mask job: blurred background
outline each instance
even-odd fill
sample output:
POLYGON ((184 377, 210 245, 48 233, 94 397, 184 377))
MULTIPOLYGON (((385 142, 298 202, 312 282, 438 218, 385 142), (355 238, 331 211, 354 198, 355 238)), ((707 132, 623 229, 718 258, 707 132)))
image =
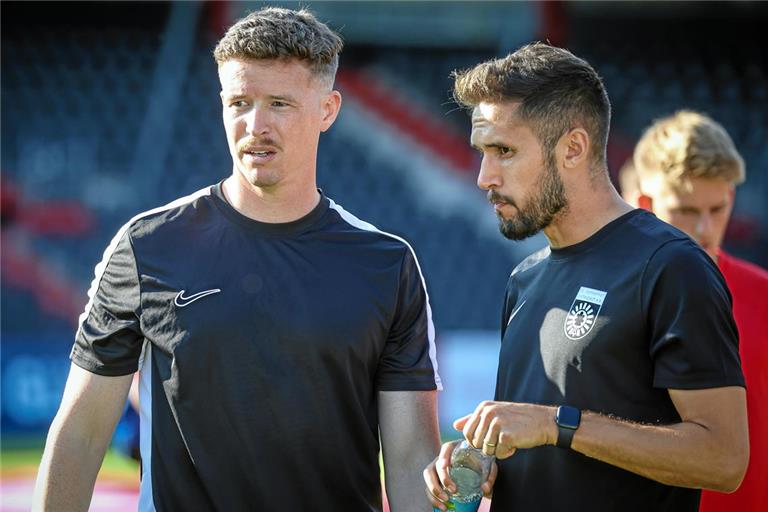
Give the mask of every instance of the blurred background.
MULTIPOLYGON (((438 337, 438 356, 445 389, 440 398, 441 425, 446 438, 456 437, 449 423, 493 396, 502 297, 509 272, 524 257, 546 243, 542 237, 515 244, 500 237, 493 211, 473 182, 480 162, 468 145, 469 117, 451 101, 451 71, 506 54, 529 41, 544 40, 567 48, 590 62, 604 79, 614 109, 608 162, 614 180, 644 128, 655 119, 684 107, 704 111, 726 127, 746 161, 747 181, 740 188, 724 246, 735 255, 768 267, 768 46, 765 33, 768 4, 757 2, 269 2, 273 5, 309 8, 346 40, 337 84, 345 99, 338 122, 321 139, 318 180, 327 195, 361 218, 412 241, 427 280, 438 337)), ((69 365, 68 356, 94 267, 117 229, 134 215, 217 182, 232 172, 222 125, 218 82, 211 50, 230 22, 267 2, 2 2, 1 144, 2 294, 1 354, 2 388, 2 510, 26 510, 47 427, 57 409, 69 365)), ((134 510, 139 467, 128 457, 136 420, 129 413, 119 427, 99 483, 92 510, 134 510)))

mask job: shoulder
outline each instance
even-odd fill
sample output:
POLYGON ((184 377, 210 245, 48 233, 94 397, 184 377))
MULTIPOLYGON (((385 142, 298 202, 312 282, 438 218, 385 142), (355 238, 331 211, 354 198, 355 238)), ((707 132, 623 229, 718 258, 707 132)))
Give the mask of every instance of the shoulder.
POLYGON ((678 239, 673 239, 665 241, 657 246, 649 259, 648 266, 657 267, 669 267, 678 272, 686 273, 699 269, 704 269, 720 274, 719 270, 713 261, 701 247, 688 237, 678 239))
POLYGON ((661 244, 653 253, 647 262, 643 276, 643 286, 650 285, 649 292, 659 284, 665 292, 673 293, 678 296, 689 293, 708 293, 715 290, 724 296, 730 296, 730 292, 723 276, 713 261, 706 252, 688 237, 684 239, 674 239, 661 244))
POLYGON ((551 251, 549 246, 547 246, 533 253, 527 257, 513 269, 510 275, 510 278, 527 271, 537 266, 549 257, 551 251))
POLYGON ((119 230, 118 234, 127 232, 131 238, 143 238, 154 234, 166 226, 177 225, 200 207, 202 202, 208 202, 212 193, 212 187, 207 187, 190 194, 179 198, 164 205, 136 214, 119 230))
POLYGON ((119 262, 121 255, 128 256, 133 260, 133 243, 137 238, 140 239, 152 235, 168 216, 172 217, 187 206, 204 197, 210 195, 210 187, 170 202, 163 206, 134 215, 131 219, 120 227, 106 248, 101 261, 96 269, 97 275, 103 272, 103 267, 112 262, 119 262))
POLYGON ((623 227, 620 240, 631 248, 634 258, 638 258, 641 263, 647 268, 673 267, 685 272, 685 265, 691 265, 695 268, 705 268, 719 275, 716 265, 701 247, 682 231, 660 220, 652 213, 642 210, 637 210, 623 227))
POLYGON ((671 225, 658 219, 654 214, 645 210, 638 209, 634 215, 626 223, 623 235, 634 241, 634 244, 638 247, 644 245, 652 251, 656 251, 662 246, 672 241, 686 241, 695 246, 688 235, 671 225))
POLYGON ((394 250, 415 257, 415 252, 411 244, 404 237, 380 229, 374 225, 359 218, 328 197, 330 211, 336 218, 332 229, 339 234, 344 234, 354 241, 374 250, 390 251, 394 250))

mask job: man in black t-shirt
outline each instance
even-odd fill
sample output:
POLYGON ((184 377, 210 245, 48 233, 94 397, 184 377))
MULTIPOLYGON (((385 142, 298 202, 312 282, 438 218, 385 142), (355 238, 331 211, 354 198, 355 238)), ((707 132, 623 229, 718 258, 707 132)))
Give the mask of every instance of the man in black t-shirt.
POLYGON ((225 130, 234 165, 231 176, 217 184, 135 217, 119 230, 97 268, 71 353, 72 364, 60 410, 51 426, 36 486, 35 510, 87 510, 100 463, 124 404, 133 373, 139 369, 142 477, 139 504, 140 511, 301 511, 382 510, 378 457, 381 439, 389 503, 394 511, 429 510, 418 475, 439 450, 435 394, 440 385, 435 359, 434 330, 426 288, 415 254, 407 242, 358 219, 316 189, 316 162, 319 134, 332 126, 341 106, 341 95, 332 89, 342 40, 308 12, 265 7, 233 25, 216 47, 225 130))
MULTIPOLYGON (((518 241, 543 230, 550 246, 524 260, 509 277, 501 322, 502 337, 495 400, 480 403, 474 412, 453 423, 473 445, 499 460, 482 490, 492 497, 491 511, 629 510, 697 511, 701 487, 730 492, 740 485, 749 456, 744 385, 738 354, 738 338, 731 312, 731 298, 723 279, 709 257, 685 234, 621 200, 609 179, 605 162, 610 106, 602 82, 590 65, 563 49, 532 43, 510 55, 457 74, 455 92, 458 102, 472 109, 472 145, 483 155, 477 184, 488 193, 505 236, 518 241)), ((431 502, 441 510, 456 487, 449 474, 451 453, 456 443, 445 443, 438 458, 423 472, 431 502)))

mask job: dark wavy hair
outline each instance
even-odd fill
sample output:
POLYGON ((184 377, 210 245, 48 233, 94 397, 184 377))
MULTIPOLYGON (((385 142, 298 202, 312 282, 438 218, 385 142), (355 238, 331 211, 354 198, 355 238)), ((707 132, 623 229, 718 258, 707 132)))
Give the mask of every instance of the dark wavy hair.
POLYGON ((556 143, 564 133, 577 126, 583 127, 589 134, 592 144, 591 156, 594 162, 604 168, 606 160, 606 150, 611 111, 610 103, 602 81, 596 72, 587 62, 564 49, 541 43, 534 43, 522 47, 506 57, 484 62, 470 69, 454 72, 454 98, 462 107, 473 108, 483 102, 497 103, 507 101, 518 101, 522 104, 517 111, 520 118, 530 125, 546 154, 552 154, 556 143))

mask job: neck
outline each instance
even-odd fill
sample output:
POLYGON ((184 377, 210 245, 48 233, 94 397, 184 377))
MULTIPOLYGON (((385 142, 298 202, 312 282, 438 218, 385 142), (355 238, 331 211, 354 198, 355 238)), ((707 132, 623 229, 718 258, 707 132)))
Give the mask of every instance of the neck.
POLYGON ((234 170, 233 175, 226 179, 223 185, 223 191, 227 200, 233 208, 245 216, 254 220, 267 223, 286 223, 302 218, 316 207, 320 199, 320 195, 314 183, 297 184, 297 186, 287 186, 261 187, 253 185, 246 181, 239 171, 234 170))
POLYGON ((566 210, 561 212, 544 231, 552 248, 561 248, 576 244, 587 239, 613 220, 635 208, 623 201, 610 182, 606 174, 605 178, 599 178, 567 194, 568 206, 566 210))

